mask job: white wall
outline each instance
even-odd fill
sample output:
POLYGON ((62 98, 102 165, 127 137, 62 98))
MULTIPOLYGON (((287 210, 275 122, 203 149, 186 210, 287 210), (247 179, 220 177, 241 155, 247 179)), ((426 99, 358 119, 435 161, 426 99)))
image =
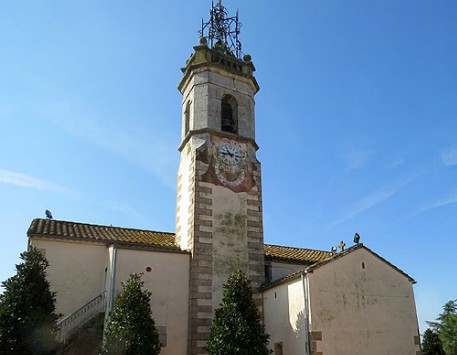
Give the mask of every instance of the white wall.
POLYGON ((271 277, 272 275, 271 281, 274 281, 279 279, 285 276, 300 270, 305 269, 306 265, 295 264, 276 262, 272 261, 274 262, 271 262, 271 277))
POLYGON ((34 247, 45 250, 46 256, 50 266, 48 269, 48 279, 50 282, 52 291, 57 292, 56 311, 57 314, 67 315, 73 312, 104 291, 105 277, 106 257, 107 249, 105 245, 70 242, 54 241, 47 239, 32 238, 31 243, 34 247))
POLYGON ((346 354, 355 355, 415 355, 420 346, 414 344, 414 338, 418 333, 418 326, 412 286, 410 281, 402 274, 366 250, 359 249, 317 269, 309 274, 311 319, 311 331, 322 332, 322 341, 315 341, 316 350, 326 355, 342 355, 346 354))
MULTIPOLYGON (((167 341, 167 346, 162 349, 161 355, 187 355, 188 300, 189 268, 189 255, 181 253, 156 252, 140 250, 117 249, 116 268, 116 295, 122 291, 121 282, 127 280, 131 273, 144 273, 142 278, 145 283, 145 288, 152 292, 151 301, 153 316, 158 327, 166 327, 167 341), (151 272, 147 272, 146 267, 151 267, 151 272)), ((44 249, 49 262, 48 277, 52 290, 57 292, 56 312, 64 315, 68 315, 104 291, 108 264, 108 248, 102 244, 53 241, 46 239, 32 238, 31 244, 40 249, 44 249)))
POLYGON ((303 284, 300 278, 292 280, 288 283, 281 284, 273 288, 267 290, 263 293, 264 303, 264 319, 266 328, 266 332, 270 335, 269 348, 274 349, 275 343, 283 343, 283 353, 287 355, 289 354, 294 355, 305 354, 305 340, 306 328, 304 320, 304 307, 303 284))
POLYGON ((152 292, 151 301, 153 316, 157 327, 166 327, 167 342, 166 347, 162 348, 161 355, 187 355, 187 345, 189 277, 189 255, 180 253, 170 253, 123 249, 118 249, 116 271, 116 293, 122 292, 121 282, 127 280, 131 273, 144 273, 142 278, 145 283, 145 287, 152 292), (151 267, 150 273, 145 269, 151 267))

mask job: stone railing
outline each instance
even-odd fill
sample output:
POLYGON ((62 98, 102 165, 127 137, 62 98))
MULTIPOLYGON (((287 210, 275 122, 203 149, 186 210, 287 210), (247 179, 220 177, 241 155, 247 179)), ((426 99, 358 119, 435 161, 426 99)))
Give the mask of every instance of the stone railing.
POLYGON ((226 54, 220 53, 214 50, 213 49, 210 53, 211 58, 211 62, 222 65, 225 67, 235 71, 242 72, 242 67, 243 63, 235 57, 231 57, 231 56, 226 54))
POLYGON ((71 314, 63 318, 57 322, 57 340, 61 343, 65 344, 69 337, 82 327, 86 323, 100 313, 105 312, 106 304, 106 290, 93 299, 71 314))

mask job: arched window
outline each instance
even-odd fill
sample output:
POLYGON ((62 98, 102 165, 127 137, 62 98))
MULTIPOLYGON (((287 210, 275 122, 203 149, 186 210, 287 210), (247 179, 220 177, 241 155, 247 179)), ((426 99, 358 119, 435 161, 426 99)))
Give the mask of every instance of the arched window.
POLYGON ((185 131, 184 133, 186 136, 189 131, 190 119, 191 103, 193 102, 189 101, 188 101, 186 105, 186 108, 184 114, 184 131, 185 131))
POLYGON ((236 100, 233 96, 229 95, 225 95, 221 102, 221 130, 225 132, 233 133, 237 134, 238 128, 238 119, 237 115, 238 111, 238 105, 236 100))

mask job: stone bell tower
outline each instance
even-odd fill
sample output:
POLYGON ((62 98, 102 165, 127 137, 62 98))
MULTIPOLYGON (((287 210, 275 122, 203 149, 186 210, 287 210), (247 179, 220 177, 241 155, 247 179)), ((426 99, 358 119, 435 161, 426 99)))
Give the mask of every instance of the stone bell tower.
MULTIPOLYGON (((238 40, 239 29, 238 16, 230 18, 220 2, 211 9, 211 20, 202 25, 200 42, 182 70, 183 77, 178 87, 183 96, 182 103, 182 137, 179 149, 181 156, 178 174, 177 201, 176 238, 182 249, 191 251, 189 310, 189 354, 204 354, 203 348, 209 336, 214 312, 221 302, 222 287, 233 270, 238 268, 244 271, 250 280, 254 293, 264 281, 264 257, 260 163, 256 157, 257 145, 255 141, 254 96, 260 88, 253 75, 255 69, 250 56, 246 55, 241 59, 241 46, 238 40)), ((258 308, 262 310, 261 297, 257 295, 258 308)))

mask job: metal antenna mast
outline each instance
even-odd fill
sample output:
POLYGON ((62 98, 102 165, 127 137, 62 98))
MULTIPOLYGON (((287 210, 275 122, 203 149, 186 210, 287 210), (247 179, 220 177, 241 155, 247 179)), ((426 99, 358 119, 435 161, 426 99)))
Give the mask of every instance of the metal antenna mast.
POLYGON ((206 38, 210 47, 211 48, 236 57, 241 59, 241 43, 238 38, 240 32, 241 24, 238 17, 238 10, 235 15, 237 16, 229 17, 226 8, 222 5, 222 1, 218 0, 218 4, 215 6, 213 1, 210 13, 210 17, 209 21, 205 22, 202 19, 202 27, 199 32, 200 36, 206 38))

